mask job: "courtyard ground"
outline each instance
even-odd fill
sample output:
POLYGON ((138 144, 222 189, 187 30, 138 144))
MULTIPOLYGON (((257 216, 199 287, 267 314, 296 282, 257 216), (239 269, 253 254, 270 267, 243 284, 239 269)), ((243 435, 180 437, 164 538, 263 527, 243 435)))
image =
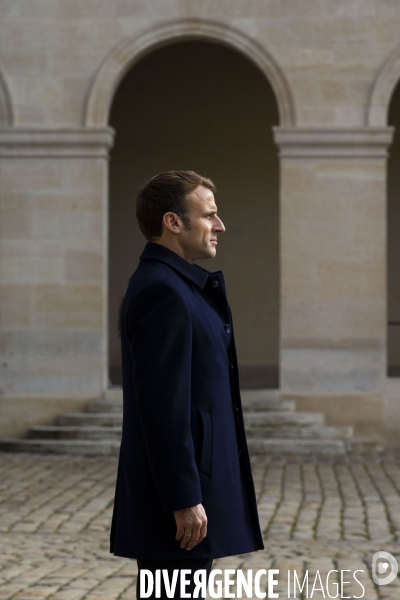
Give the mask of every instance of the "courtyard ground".
MULTIPOLYGON (((376 586, 371 577, 372 555, 379 550, 390 552, 400 561, 400 456, 391 452, 383 455, 343 457, 334 459, 260 458, 254 459, 253 470, 258 498, 260 520, 265 539, 265 551, 216 560, 212 568, 229 569, 279 569, 278 584, 273 590, 282 598, 288 598, 288 570, 293 584, 294 570, 301 581, 308 570, 309 595, 297 593, 297 597, 329 598, 326 582, 327 573, 332 570, 329 592, 333 598, 336 594, 335 579, 343 570, 343 596, 379 600, 400 598, 400 580, 398 576, 390 585, 376 586), (366 591, 355 581, 353 574, 358 569, 357 577, 366 591), (317 570, 321 578, 322 588, 317 577, 317 570)), ((0 453, 0 598, 4 600, 128 600, 135 597, 136 561, 112 556, 107 549, 117 465, 116 458, 98 458, 0 453)))

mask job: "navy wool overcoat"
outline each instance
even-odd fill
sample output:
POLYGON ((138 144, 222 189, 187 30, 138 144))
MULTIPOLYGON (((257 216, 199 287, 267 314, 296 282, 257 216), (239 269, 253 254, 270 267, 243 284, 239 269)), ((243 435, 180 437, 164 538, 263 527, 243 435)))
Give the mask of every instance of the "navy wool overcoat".
POLYGON ((213 558, 249 552, 264 548, 258 518, 254 487, 245 436, 239 388, 238 369, 231 317, 222 272, 210 272, 197 265, 193 265, 174 252, 159 244, 148 242, 140 258, 139 266, 130 280, 121 311, 121 332, 123 379, 123 427, 111 535, 111 552, 118 556, 145 559, 213 558), (207 537, 190 551, 181 548, 175 539, 176 527, 173 511, 203 503, 208 519, 207 537))

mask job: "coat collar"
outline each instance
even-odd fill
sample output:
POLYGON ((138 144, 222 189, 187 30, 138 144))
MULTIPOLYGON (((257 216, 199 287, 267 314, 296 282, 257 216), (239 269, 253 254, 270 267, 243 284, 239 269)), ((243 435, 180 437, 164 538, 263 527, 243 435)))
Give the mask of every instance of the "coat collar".
POLYGON ((160 261, 169 266, 196 285, 201 289, 203 289, 210 275, 212 276, 222 273, 218 271, 219 272, 212 273, 200 266, 188 262, 175 252, 159 244, 148 241, 140 257, 140 260, 160 261))

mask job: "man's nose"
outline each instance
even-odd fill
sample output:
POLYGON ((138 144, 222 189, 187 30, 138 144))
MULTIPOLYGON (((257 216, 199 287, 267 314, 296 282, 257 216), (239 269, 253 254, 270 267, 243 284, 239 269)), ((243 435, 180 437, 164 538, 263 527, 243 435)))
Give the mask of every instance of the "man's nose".
POLYGON ((217 220, 213 228, 214 231, 225 232, 225 227, 222 221, 218 216, 217 219, 217 220))

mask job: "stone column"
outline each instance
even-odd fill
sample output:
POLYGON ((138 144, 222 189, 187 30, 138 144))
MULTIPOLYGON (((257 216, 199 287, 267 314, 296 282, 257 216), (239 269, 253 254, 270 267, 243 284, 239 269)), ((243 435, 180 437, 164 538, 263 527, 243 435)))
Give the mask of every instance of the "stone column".
POLYGON ((392 128, 294 129, 277 127, 274 132, 281 159, 281 314, 280 339, 281 394, 283 398, 296 398, 299 410, 322 410, 327 416, 327 422, 366 425, 382 423, 382 400, 386 375, 386 338, 387 334, 386 287, 386 155, 393 133, 392 128))
POLYGON ((107 242, 108 152, 113 140, 113 130, 108 128, 32 129, 11 127, 0 129, 0 233, 1 255, 1 351, 0 436, 22 433, 28 424, 50 422, 60 411, 78 409, 88 398, 99 397, 107 384, 107 242))

